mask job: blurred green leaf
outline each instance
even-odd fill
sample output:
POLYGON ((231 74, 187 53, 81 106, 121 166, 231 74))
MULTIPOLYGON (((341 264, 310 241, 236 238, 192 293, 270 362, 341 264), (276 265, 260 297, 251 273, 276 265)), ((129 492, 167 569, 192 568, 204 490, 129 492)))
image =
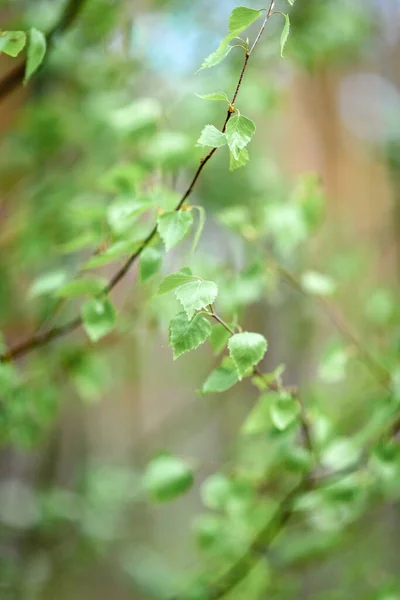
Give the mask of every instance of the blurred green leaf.
POLYGON ((193 216, 191 211, 187 210, 180 210, 176 211, 166 212, 158 216, 157 223, 158 231, 167 251, 168 251, 184 239, 193 225, 193 216))
POLYGON ((187 492, 193 486, 193 474, 189 466, 181 459, 167 454, 163 454, 154 458, 149 464, 143 476, 144 485, 151 499, 155 502, 168 502, 187 492))
POLYGON ((27 59, 24 80, 26 84, 34 72, 38 69, 43 60, 46 53, 46 39, 43 33, 35 28, 31 28, 29 34, 29 40, 27 52, 27 59))
POLYGON ((106 299, 97 298, 86 301, 82 307, 82 315, 84 327, 91 341, 95 342, 97 341, 112 331, 116 321, 116 312, 111 302, 106 299))

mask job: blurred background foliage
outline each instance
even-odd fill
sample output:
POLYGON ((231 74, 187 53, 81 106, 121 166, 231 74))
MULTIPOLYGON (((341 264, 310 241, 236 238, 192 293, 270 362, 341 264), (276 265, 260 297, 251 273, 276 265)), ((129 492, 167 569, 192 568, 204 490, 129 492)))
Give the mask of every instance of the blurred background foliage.
MULTIPOLYGON (((282 19, 274 16, 253 56, 236 106, 258 124, 248 166, 231 173, 225 148, 205 168, 191 201, 206 208, 207 221, 197 250, 190 255, 191 238, 164 256, 160 273, 166 275, 186 267, 219 284, 218 311, 228 320, 264 334, 270 344, 263 367, 267 372, 284 363, 283 382, 300 385, 324 468, 337 470, 351 465, 367 444, 370 451, 365 468, 299 498, 293 519, 268 553, 258 557, 246 578, 228 594, 230 598, 399 600, 400 456, 399 441, 382 439, 382 428, 400 403, 400 307, 398 291, 400 248, 400 3, 396 0, 297 0, 291 11, 292 32, 283 62, 278 48, 282 19), (391 376, 396 391, 390 396, 367 359, 371 353, 391 376)), ((237 560, 310 458, 295 443, 296 427, 279 432, 255 390, 246 382, 222 394, 199 394, 206 377, 221 362, 208 345, 173 362, 168 342, 168 323, 178 309, 174 298, 154 298, 161 274, 142 284, 134 268, 112 294, 118 316, 115 331, 95 345, 80 330, 11 363, 0 364, 0 599, 80 599, 168 597, 182 586, 196 599, 196 586, 211 581, 237 560), (162 450, 181 457, 194 473, 194 489, 176 502, 159 506, 149 501, 142 475, 148 460, 162 450)), ((68 30, 56 39, 45 66, 26 88, 21 86, 0 99, 0 322, 3 349, 76 315, 82 298, 58 298, 59 288, 83 273, 108 279, 151 229, 158 212, 174 208, 203 154, 194 144, 205 124, 222 125, 225 109, 221 103, 201 101, 195 93, 233 92, 243 60, 239 50, 214 69, 193 75, 225 33, 229 13, 238 3, 231 0, 136 0, 86 0, 81 13, 68 30)), ((53 28, 64 8, 63 1, 3 0, 0 4, 1 29, 53 28)), ((0 76, 5 76, 17 61, 0 54, 0 76)))

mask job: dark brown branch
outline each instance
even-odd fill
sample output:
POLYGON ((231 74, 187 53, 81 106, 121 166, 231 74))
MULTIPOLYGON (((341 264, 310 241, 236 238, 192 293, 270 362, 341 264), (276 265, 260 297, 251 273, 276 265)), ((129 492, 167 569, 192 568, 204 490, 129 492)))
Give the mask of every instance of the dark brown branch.
MULTIPOLYGON (((0 362, 6 362, 18 357, 25 355, 37 348, 42 347, 54 340, 72 332, 81 326, 82 322, 82 317, 77 317, 61 326, 55 327, 46 332, 39 333, 37 332, 20 344, 16 345, 0 356, 0 362)), ((155 226, 139 247, 113 276, 105 287, 102 293, 106 295, 110 293, 125 276, 140 256, 144 249, 152 242, 156 235, 157 231, 157 227, 155 226)), ((274 2, 272 0, 261 28, 249 52, 246 53, 244 62, 234 94, 221 131, 224 134, 227 124, 234 111, 233 105, 237 98, 241 87, 250 56, 259 41, 272 12, 274 2)), ((180 210, 187 199, 192 193, 195 186, 205 166, 215 153, 218 148, 212 148, 208 154, 202 159, 198 168, 192 180, 175 209, 176 211, 180 210)), ((59 27, 56 27, 51 34, 51 40, 54 35, 71 23, 75 17, 83 0, 71 0, 69 4, 70 9, 59 27)))
MULTIPOLYGON (((47 59, 57 36, 61 34, 71 27, 77 18, 86 0, 69 0, 59 20, 50 32, 46 35, 47 47, 47 51, 42 66, 47 59)), ((24 78, 26 63, 26 59, 24 61, 15 66, 0 82, 0 99, 4 98, 14 91, 22 82, 24 78)))

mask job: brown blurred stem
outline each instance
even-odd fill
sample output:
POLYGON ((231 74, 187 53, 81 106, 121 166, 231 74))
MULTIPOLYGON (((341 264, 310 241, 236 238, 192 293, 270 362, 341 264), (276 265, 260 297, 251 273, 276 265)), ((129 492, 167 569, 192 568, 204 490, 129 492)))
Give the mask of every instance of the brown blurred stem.
MULTIPOLYGON (((58 35, 63 33, 73 25, 85 3, 86 0, 69 0, 66 5, 64 10, 61 15, 59 20, 50 32, 46 35, 47 47, 47 51, 42 66, 48 58, 51 49, 58 35)), ((3 99, 16 89, 22 82, 24 78, 26 63, 26 58, 24 61, 18 64, 0 80, 0 99, 3 99)))
MULTIPOLYGON (((11 348, 0 356, 0 362, 6 362, 27 354, 37 348, 45 346, 53 340, 64 336, 79 328, 82 324, 82 318, 78 316, 62 326, 55 327, 45 332, 37 332, 21 343, 11 348)), ((154 227, 136 251, 127 260, 109 281, 102 292, 103 295, 108 295, 126 275, 140 256, 144 249, 150 245, 157 233, 157 226, 154 227)), ((246 53, 244 63, 232 99, 231 103, 221 130, 222 134, 226 131, 226 126, 234 111, 234 104, 239 93, 248 64, 249 59, 260 39, 273 10, 274 0, 271 0, 270 5, 258 34, 250 50, 246 53)), ((202 158, 198 167, 187 189, 174 210, 179 211, 192 192, 205 166, 218 149, 213 147, 208 154, 202 158)), ((71 0, 68 5, 70 9, 61 23, 61 29, 71 23, 76 15, 82 3, 77 0, 71 0)), ((49 35, 51 40, 60 30, 60 26, 49 35)))

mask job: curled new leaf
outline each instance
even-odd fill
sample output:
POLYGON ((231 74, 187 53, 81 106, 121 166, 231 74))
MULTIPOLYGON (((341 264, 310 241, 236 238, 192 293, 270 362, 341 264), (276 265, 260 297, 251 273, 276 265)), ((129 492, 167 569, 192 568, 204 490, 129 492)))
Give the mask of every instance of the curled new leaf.
POLYGON ((290 31, 290 19, 288 14, 283 14, 283 15, 285 19, 285 23, 281 36, 281 56, 283 59, 283 55, 284 49, 288 39, 290 31))
POLYGON ((25 72, 24 83, 26 83, 32 75, 39 67, 42 62, 46 52, 46 39, 43 33, 35 28, 31 28, 29 35, 29 43, 27 53, 27 59, 25 72))

